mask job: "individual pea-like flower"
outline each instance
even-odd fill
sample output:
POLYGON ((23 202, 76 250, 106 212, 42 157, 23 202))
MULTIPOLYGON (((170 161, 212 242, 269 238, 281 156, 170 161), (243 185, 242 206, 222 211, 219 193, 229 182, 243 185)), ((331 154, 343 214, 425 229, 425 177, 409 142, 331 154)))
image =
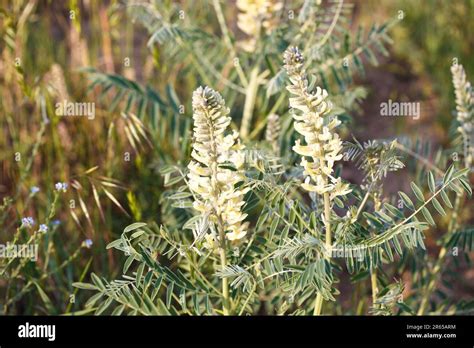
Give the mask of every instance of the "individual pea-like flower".
POLYGON ((39 228, 38 232, 42 233, 46 233, 48 230, 48 226, 44 224, 41 224, 39 227, 39 228))
MULTIPOLYGON (((244 147, 240 144, 237 131, 227 135, 223 135, 230 122, 229 111, 223 99, 219 93, 208 87, 199 87, 193 94, 192 103, 193 107, 194 135, 193 149, 191 154, 192 158, 188 166, 189 187, 196 197, 193 207, 203 214, 208 214, 210 220, 216 227, 224 232, 227 239, 232 241, 241 239, 246 235, 248 223, 244 223, 247 214, 242 213, 241 209, 245 202, 243 198, 248 189, 244 188, 236 188, 237 183, 244 181, 244 176, 242 172, 245 158, 242 151, 244 147)), ((211 246, 210 237, 206 237, 207 244, 211 246)))
POLYGON ((66 192, 68 187, 68 184, 63 182, 59 182, 55 184, 55 187, 56 191, 61 192, 66 192))
POLYGON ((39 187, 35 186, 33 186, 32 188, 31 186, 30 193, 33 195, 39 192, 40 191, 39 187))
POLYGON ((314 91, 309 91, 309 85, 304 66, 304 58, 297 47, 289 47, 284 54, 284 65, 291 83, 286 89, 294 96, 289 99, 294 121, 294 129, 304 137, 305 145, 298 139, 292 149, 302 157, 301 165, 304 169, 305 180, 302 186, 305 190, 319 194, 330 193, 331 198, 347 194, 351 191, 348 185, 341 182, 340 178, 333 177, 334 166, 335 162, 341 159, 342 142, 335 130, 340 123, 337 117, 330 117, 331 105, 327 99, 328 95, 327 91, 319 87, 314 91))
POLYGON ((31 217, 24 217, 26 218, 22 218, 21 221, 23 227, 31 228, 35 223, 34 219, 31 217))
POLYGON ((251 52, 255 51, 259 36, 263 33, 269 34, 278 27, 279 19, 278 13, 283 7, 283 2, 280 0, 237 0, 236 4, 239 11, 237 19, 237 27, 250 37, 249 38, 240 42, 239 44, 246 52, 251 52))
POLYGON ((206 235, 205 233, 203 245, 205 249, 214 250, 218 248, 218 246, 216 236, 210 233, 207 233, 206 235))

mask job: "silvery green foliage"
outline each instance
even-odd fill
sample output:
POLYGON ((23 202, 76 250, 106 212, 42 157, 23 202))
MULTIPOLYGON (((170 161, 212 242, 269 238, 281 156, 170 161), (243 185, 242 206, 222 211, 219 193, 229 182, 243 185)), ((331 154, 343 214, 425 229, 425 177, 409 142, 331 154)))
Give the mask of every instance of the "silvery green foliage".
MULTIPOLYGON (((363 72, 362 57, 376 65, 376 52, 385 53, 384 45, 390 42, 387 32, 392 23, 372 27, 366 36, 361 29, 354 39, 349 35, 347 16, 350 9, 341 1, 330 2, 325 8, 319 1, 306 1, 294 22, 282 16, 278 29, 265 31, 242 52, 235 52, 227 46, 233 41, 212 33, 203 33, 199 20, 175 20, 172 15, 174 9, 165 4, 144 6, 135 2, 129 9, 137 21, 143 22, 151 33, 150 48, 158 44, 168 47, 164 54, 173 62, 186 62, 205 84, 212 85, 223 84, 222 94, 231 108, 227 108, 220 93, 207 87, 197 89, 193 96, 193 142, 182 146, 175 164, 159 165, 164 181, 163 206, 159 223, 136 223, 125 228, 121 238, 107 245, 127 255, 122 278, 110 282, 94 275, 91 284, 77 283, 77 287, 95 291, 85 309, 94 313, 224 315, 222 281, 229 280, 230 314, 260 314, 263 308, 269 314, 311 314, 317 295, 325 300, 323 314, 345 313, 355 314, 358 308, 364 308, 364 313, 383 314, 415 313, 422 295, 403 298, 404 283, 394 280, 405 269, 425 255, 424 234, 454 207, 453 198, 472 191, 466 176, 468 171, 442 161, 436 162, 444 170, 431 168, 409 185, 411 191, 390 195, 382 191, 389 175, 399 178, 397 171, 404 167, 403 144, 395 140, 376 140, 343 144, 338 134, 340 120, 364 93, 359 89, 350 89, 352 77, 356 71, 363 72), (267 125, 267 140, 274 150, 272 156, 262 155, 258 134, 251 140, 244 138, 245 150, 236 133, 224 134, 228 128, 236 128, 242 116, 235 112, 242 108, 240 95, 248 95, 246 79, 255 68, 258 85, 264 85, 264 93, 257 88, 258 114, 266 119, 255 121, 256 131, 267 125), (381 289, 370 309, 363 294, 349 309, 341 303, 341 280, 348 274, 354 284, 370 294, 372 290, 366 278, 378 273, 376 282, 381 289), (347 184, 342 182, 343 168, 350 161, 361 171, 363 179, 358 183, 347 184), (234 63, 235 72, 223 77, 222 72, 229 62, 222 50, 227 50, 234 63), (331 193, 329 219, 325 219, 323 197, 331 193), (220 239, 219 225, 228 224, 226 232, 234 233, 228 240, 220 239), (329 245, 325 239, 325 230, 329 222, 333 232, 329 245), (270 109, 274 96, 290 103, 280 103, 270 109), (261 154, 247 161, 247 150, 261 154), (268 116, 278 112, 281 117, 268 116), (284 51, 284 65, 280 60, 284 51)), ((153 89, 107 75, 99 75, 96 80, 108 87, 117 86, 140 99, 145 110, 149 106, 155 111, 163 109, 168 116, 159 119, 165 126, 172 121, 172 111, 177 100, 170 91, 166 103, 153 89)), ((467 249, 471 248, 472 229, 450 233, 446 246, 462 244, 467 249)), ((420 274, 423 266, 413 267, 416 286, 425 281, 420 274)), ((417 165, 427 166, 428 159, 416 153, 417 165)))
MULTIPOLYGON (((411 250, 424 249, 423 232, 436 223, 428 207, 432 207, 441 215, 447 214, 444 206, 451 208, 450 190, 460 194, 462 189, 470 193, 470 187, 465 177, 467 170, 456 170, 452 165, 441 178, 429 172, 426 181, 430 192, 426 195, 417 184, 411 182, 412 194, 399 192, 402 208, 383 201, 375 208, 360 202, 352 206, 346 202, 340 206, 337 215, 332 205, 331 222, 334 227, 334 239, 329 247, 324 242, 323 232, 325 225, 320 204, 310 205, 299 198, 306 191, 301 180, 289 171, 283 176, 270 172, 260 173, 255 178, 251 172, 247 173, 251 190, 245 201, 254 208, 245 210, 259 215, 255 226, 250 227, 239 248, 226 247, 228 264, 220 270, 216 265, 218 261, 215 253, 203 251, 196 247, 199 231, 208 227, 208 217, 216 212, 211 205, 185 223, 183 227, 193 230, 191 237, 182 233, 178 226, 162 227, 137 223, 126 228, 120 239, 108 245, 127 254, 123 279, 110 282, 93 275, 93 284, 77 283, 77 287, 99 292, 88 303, 86 311, 94 310, 96 314, 105 313, 113 305, 112 314, 221 314, 221 295, 218 285, 221 279, 230 279, 232 299, 231 314, 254 313, 263 304, 259 294, 263 293, 273 299, 269 312, 279 313, 308 314, 317 293, 333 307, 337 305, 339 290, 337 286, 343 263, 354 279, 363 279, 364 274, 396 261, 396 255, 405 259, 411 250), (136 271, 128 275, 131 264, 138 264, 136 271), (156 260, 157 254, 164 255, 156 260), (263 174, 267 180, 261 180, 263 174)), ((224 103, 219 94, 211 89, 198 88, 193 101, 196 127, 194 160, 201 162, 199 176, 207 178, 209 165, 217 169, 216 156, 217 142, 224 143, 224 131, 228 123, 224 103), (199 155, 206 150, 207 158, 199 155)), ((348 155, 348 160, 354 160, 366 176, 363 184, 347 196, 357 199, 359 191, 371 197, 370 183, 383 181, 387 173, 404 167, 395 150, 395 143, 370 142, 361 146, 357 141, 348 155)), ((403 283, 394 283, 381 290, 371 310, 372 314, 414 313, 402 295, 403 283)), ((212 192, 189 184, 184 168, 163 168, 163 175, 176 175, 175 184, 184 179, 185 183, 170 199, 190 199, 199 204, 200 198, 193 197, 193 192, 212 192)), ((459 233, 449 241, 455 243, 454 238, 466 239, 459 233)), ((206 179, 202 187, 212 188, 206 179)), ((235 142, 233 137, 227 145, 232 146, 235 142)))

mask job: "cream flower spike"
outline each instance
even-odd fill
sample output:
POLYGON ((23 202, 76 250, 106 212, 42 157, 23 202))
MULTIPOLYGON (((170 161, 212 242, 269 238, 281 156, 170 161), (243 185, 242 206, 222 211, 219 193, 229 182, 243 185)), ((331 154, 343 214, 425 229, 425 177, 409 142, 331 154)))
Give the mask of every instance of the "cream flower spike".
POLYGON ((470 83, 467 79, 465 71, 461 64, 457 64, 452 66, 451 65, 451 70, 453 79, 453 83, 455 91, 457 113, 457 117, 459 121, 463 128, 467 131, 471 131, 473 126, 474 118, 474 91, 470 83))
MULTIPOLYGON (((236 189, 235 185, 244 179, 242 172, 244 161, 243 147, 240 143, 237 132, 227 135, 223 135, 232 120, 228 117, 229 109, 225 106, 225 102, 219 93, 208 87, 199 87, 193 94, 192 104, 193 108, 194 132, 194 138, 192 154, 192 159, 188 166, 189 187, 197 197, 192 206, 201 213, 208 213, 216 227, 224 232, 227 239, 232 241, 241 239, 246 235, 248 223, 243 222, 247 215, 242 213, 241 209, 245 202, 243 198, 248 189, 236 189), (224 164, 234 166, 236 171, 220 166, 224 164)), ((209 246, 210 235, 206 237, 209 246)))
POLYGON ((236 4, 239 11, 237 18, 237 27, 250 37, 238 44, 247 52, 251 52, 255 51, 258 38, 262 31, 268 34, 277 28, 279 21, 277 13, 283 8, 283 2, 280 0, 237 0, 236 4))
POLYGON ((327 91, 319 87, 314 91, 309 91, 309 85, 304 66, 304 58, 297 47, 289 47, 284 54, 284 65, 291 83, 286 89, 294 96, 290 98, 290 106, 293 110, 294 126, 295 130, 303 136, 306 144, 301 144, 301 140, 297 140, 293 149, 297 153, 302 156, 301 164, 304 168, 305 182, 301 185, 305 190, 319 194, 330 193, 331 199, 337 196, 345 195, 351 191, 348 185, 341 182, 340 178, 336 179, 332 176, 334 169, 334 163, 342 158, 342 143, 335 129, 341 122, 336 118, 327 117, 332 107, 327 99, 328 95, 327 91))
MULTIPOLYGON (((463 138, 464 144, 471 144, 474 138, 474 90, 471 84, 467 79, 466 72, 461 64, 456 64, 451 67, 456 103, 456 114, 459 125, 458 129, 463 138)), ((470 146, 464 146, 465 167, 470 167, 474 160, 474 152, 470 146)))

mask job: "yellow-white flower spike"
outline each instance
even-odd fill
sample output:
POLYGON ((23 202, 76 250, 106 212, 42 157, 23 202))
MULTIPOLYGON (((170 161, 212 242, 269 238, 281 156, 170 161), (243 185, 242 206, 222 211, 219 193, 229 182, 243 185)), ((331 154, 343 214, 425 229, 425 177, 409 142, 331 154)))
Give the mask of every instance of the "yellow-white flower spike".
POLYGON ((465 149, 464 148, 465 164, 469 168, 474 161, 474 155, 472 146, 466 146, 466 144, 471 144, 474 137, 474 90, 471 84, 468 80, 464 69, 462 65, 456 64, 451 67, 455 95, 457 119, 460 125, 458 129, 464 139, 465 149))
MULTIPOLYGON (((200 212, 208 215, 215 225, 224 230, 227 240, 237 240, 242 238, 246 235, 248 224, 243 222, 246 216, 241 210, 244 203, 243 198, 248 189, 236 189, 235 185, 245 179, 242 173, 244 162, 243 146, 239 141, 237 132, 228 135, 224 134, 231 120, 228 116, 229 111, 223 99, 219 93, 208 87, 199 87, 193 94, 193 102, 194 138, 192 154, 192 159, 188 166, 189 187, 196 197, 193 207, 200 212), (230 165, 236 169, 229 169, 230 165)), ((209 240, 210 236, 208 236, 206 245, 210 245, 209 240)))
POLYGON ((330 193, 331 198, 349 193, 349 186, 341 182, 340 178, 336 179, 332 176, 334 169, 334 163, 342 158, 342 143, 335 129, 341 122, 335 117, 331 118, 328 115, 331 110, 331 103, 327 100, 328 96, 327 91, 318 86, 314 91, 309 91, 309 85, 304 66, 303 56, 297 47, 289 47, 284 54, 284 66, 291 82, 287 89, 293 96, 289 99, 293 114, 295 130, 304 137, 305 144, 301 144, 301 140, 297 140, 293 149, 297 153, 302 156, 301 164, 304 168, 305 182, 301 185, 305 190, 319 194, 330 193))
POLYGON ((249 38, 240 42, 240 46, 247 52, 251 52, 255 51, 258 38, 262 32, 269 34, 278 27, 278 13, 283 7, 283 2, 280 0, 237 0, 236 4, 239 11, 237 19, 237 25, 239 29, 249 36, 249 38))
POLYGON ((455 94, 455 98, 457 111, 457 117, 462 127, 469 131, 471 131, 474 120, 474 91, 470 83, 467 79, 465 71, 461 64, 458 64, 451 66, 451 69, 455 94))

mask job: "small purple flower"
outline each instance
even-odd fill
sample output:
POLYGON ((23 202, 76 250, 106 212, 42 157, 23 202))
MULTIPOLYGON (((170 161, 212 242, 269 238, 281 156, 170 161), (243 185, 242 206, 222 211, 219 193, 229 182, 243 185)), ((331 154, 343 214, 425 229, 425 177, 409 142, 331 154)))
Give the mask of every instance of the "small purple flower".
POLYGON ((31 187, 30 191, 32 195, 33 195, 40 191, 39 187, 35 186, 31 187))
POLYGON ((68 184, 63 182, 59 182, 55 184, 55 189, 59 192, 66 192, 68 187, 68 184))
POLYGON ((21 219, 22 225, 23 226, 29 228, 31 228, 35 223, 34 219, 31 217, 26 217, 21 219))
POLYGON ((54 226, 57 226, 61 224, 61 221, 57 219, 55 220, 53 220, 52 223, 54 226))
POLYGON ((39 231, 37 232, 46 233, 48 230, 48 226, 44 224, 41 224, 39 227, 39 231))
POLYGON ((90 239, 86 239, 83 243, 85 247, 90 248, 91 248, 91 247, 93 243, 94 242, 90 239))

